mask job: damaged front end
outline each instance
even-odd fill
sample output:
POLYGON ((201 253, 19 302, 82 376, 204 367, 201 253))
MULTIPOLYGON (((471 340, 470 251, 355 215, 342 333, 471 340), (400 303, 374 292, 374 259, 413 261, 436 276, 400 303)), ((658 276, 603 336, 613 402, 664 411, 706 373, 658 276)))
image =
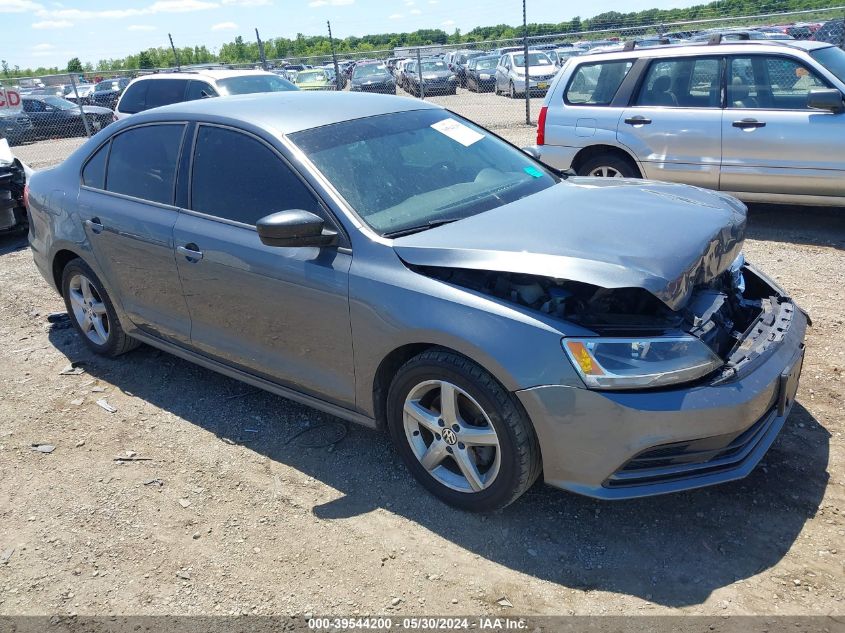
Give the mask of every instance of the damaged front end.
POLYGON ((797 307, 776 285, 746 263, 741 254, 729 268, 706 283, 697 285, 683 306, 674 310, 644 288, 602 288, 587 283, 527 274, 426 266, 411 266, 419 273, 577 325, 594 333, 595 337, 565 338, 562 347, 588 387, 598 389, 637 389, 665 387, 706 378, 713 383, 727 382, 751 371, 765 355, 784 338, 797 307))

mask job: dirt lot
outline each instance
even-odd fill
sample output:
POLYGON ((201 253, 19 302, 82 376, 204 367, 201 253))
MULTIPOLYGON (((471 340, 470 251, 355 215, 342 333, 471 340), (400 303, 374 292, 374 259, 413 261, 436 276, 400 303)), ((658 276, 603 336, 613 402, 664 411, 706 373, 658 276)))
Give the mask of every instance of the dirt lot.
POLYGON ((845 478, 842 369, 845 364, 845 214, 784 208, 752 213, 747 258, 775 274, 813 316, 799 401, 785 429, 761 466, 745 481, 690 493, 628 502, 600 503, 539 485, 502 513, 479 517, 452 510, 433 499, 412 481, 384 436, 353 426, 341 442, 326 448, 338 424, 323 415, 145 347, 113 361, 92 357, 69 329, 50 329, 45 316, 64 307, 37 273, 23 238, 2 238, 0 246, 0 614, 232 614, 622 614, 675 613, 734 614, 842 614, 845 552, 845 478), (59 375, 71 360, 84 363, 81 375, 59 375), (51 454, 31 449, 39 442, 56 446, 51 454), (118 410, 110 414, 95 403, 101 398, 118 410), (114 461, 131 454, 149 461, 114 461))

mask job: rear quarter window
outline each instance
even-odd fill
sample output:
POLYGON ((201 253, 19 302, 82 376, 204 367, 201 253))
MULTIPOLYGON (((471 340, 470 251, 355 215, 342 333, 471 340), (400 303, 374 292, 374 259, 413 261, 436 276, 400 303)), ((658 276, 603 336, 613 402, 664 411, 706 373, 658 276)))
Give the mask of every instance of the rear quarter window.
POLYGON ((600 62, 580 64, 573 73, 567 85, 564 95, 564 101, 571 105, 609 105, 633 65, 631 60, 600 62))
POLYGON ((118 108, 119 111, 128 114, 132 114, 143 111, 147 107, 145 106, 146 100, 147 88, 150 82, 148 81, 139 81, 129 86, 121 98, 118 108))

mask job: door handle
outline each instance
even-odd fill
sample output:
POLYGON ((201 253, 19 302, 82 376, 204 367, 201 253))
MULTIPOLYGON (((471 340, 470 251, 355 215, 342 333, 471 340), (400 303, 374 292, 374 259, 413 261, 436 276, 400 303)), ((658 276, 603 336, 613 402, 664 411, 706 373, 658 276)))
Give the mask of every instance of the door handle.
POLYGON ((631 117, 624 119, 624 123, 634 126, 635 125, 647 125, 652 123, 652 120, 643 116, 637 115, 638 116, 631 117))
POLYGON ((748 118, 732 122, 732 126, 741 129, 753 129, 765 127, 767 123, 752 119, 748 118))
POLYGON ((191 243, 184 246, 177 247, 176 250, 179 254, 184 256, 189 262, 195 263, 203 258, 203 254, 196 244, 191 243))
POLYGON ((93 233, 98 234, 100 233, 105 229, 98 216, 84 221, 85 225, 90 228, 93 233))

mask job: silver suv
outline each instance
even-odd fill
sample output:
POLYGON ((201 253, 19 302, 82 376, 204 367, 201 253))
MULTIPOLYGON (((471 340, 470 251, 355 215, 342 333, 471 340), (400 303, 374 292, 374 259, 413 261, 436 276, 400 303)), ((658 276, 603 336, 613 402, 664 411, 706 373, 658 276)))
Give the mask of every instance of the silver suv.
POLYGON ((685 183, 728 192, 746 201, 845 206, 845 109, 845 52, 827 43, 802 41, 776 42, 741 41, 723 42, 717 37, 703 44, 643 49, 627 46, 623 51, 572 58, 551 85, 539 118, 536 153, 545 163, 560 169, 573 169, 581 175, 645 178, 685 183))

